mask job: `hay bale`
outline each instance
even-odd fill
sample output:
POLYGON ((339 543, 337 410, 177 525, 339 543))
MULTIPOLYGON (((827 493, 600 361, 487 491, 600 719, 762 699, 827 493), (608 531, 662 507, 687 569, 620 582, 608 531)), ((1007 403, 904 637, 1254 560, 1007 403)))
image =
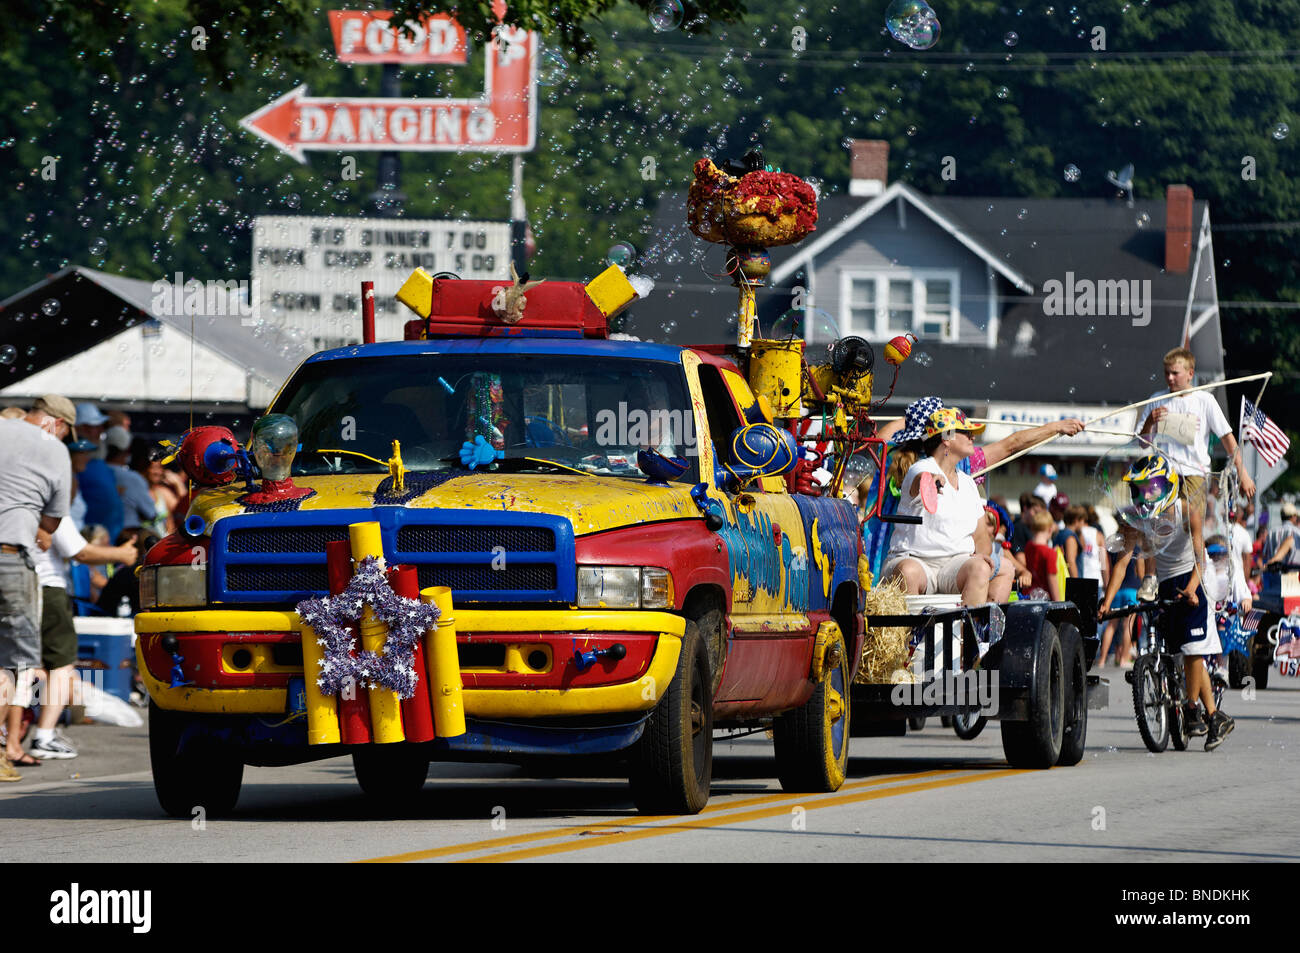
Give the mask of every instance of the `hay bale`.
POLYGON ((901 579, 875 586, 865 596, 864 605, 867 627, 859 668, 855 681, 862 684, 898 684, 915 682, 915 676, 907 666, 911 628, 904 626, 883 627, 870 625, 872 615, 906 614, 906 589, 901 579))

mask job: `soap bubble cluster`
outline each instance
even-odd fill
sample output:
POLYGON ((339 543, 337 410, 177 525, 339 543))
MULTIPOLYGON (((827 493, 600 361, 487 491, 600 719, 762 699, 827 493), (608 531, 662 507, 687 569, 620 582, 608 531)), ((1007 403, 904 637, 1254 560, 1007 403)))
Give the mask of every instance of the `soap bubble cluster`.
POLYGON ((897 40, 915 50, 926 50, 936 45, 939 39, 941 27, 935 11, 923 0, 893 0, 886 11, 886 26, 890 34, 897 40))

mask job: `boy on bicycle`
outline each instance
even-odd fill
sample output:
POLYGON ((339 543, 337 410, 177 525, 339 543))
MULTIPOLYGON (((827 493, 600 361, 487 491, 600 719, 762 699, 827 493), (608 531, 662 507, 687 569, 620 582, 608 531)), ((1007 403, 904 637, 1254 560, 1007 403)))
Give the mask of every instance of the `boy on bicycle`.
POLYGON ((1212 623, 1194 549, 1189 509, 1179 498, 1179 476, 1167 459, 1156 454, 1136 460, 1122 479, 1129 485, 1132 507, 1120 515, 1125 548, 1112 569, 1100 613, 1108 612, 1139 543, 1156 538, 1154 531, 1145 531, 1157 517, 1167 514, 1173 519, 1173 533, 1153 546, 1160 600, 1181 599, 1180 605, 1164 611, 1159 622, 1168 648, 1184 654, 1187 697, 1185 715, 1189 736, 1207 736, 1205 751, 1215 750, 1236 725, 1233 719, 1215 707, 1212 686, 1204 658, 1221 652, 1216 626, 1212 623), (1200 699, 1207 715, 1203 720, 1195 702, 1200 699))

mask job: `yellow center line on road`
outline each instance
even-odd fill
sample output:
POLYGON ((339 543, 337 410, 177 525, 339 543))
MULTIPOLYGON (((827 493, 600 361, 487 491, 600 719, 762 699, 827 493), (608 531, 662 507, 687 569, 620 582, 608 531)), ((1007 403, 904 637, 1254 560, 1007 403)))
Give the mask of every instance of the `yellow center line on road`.
MULTIPOLYGON (((573 825, 525 834, 481 840, 360 860, 358 863, 398 863, 432 859, 462 853, 467 853, 563 837, 585 830, 598 830, 631 826, 640 827, 662 821, 680 821, 680 815, 655 816, 649 815, 607 821, 592 825, 573 825)), ((825 796, 792 794, 783 793, 751 797, 707 806, 701 813, 708 814, 780 802, 786 805, 825 796)), ((956 773, 957 769, 939 769, 922 772, 884 776, 844 785, 840 791, 859 789, 956 773)))
MULTIPOLYGON (((471 858, 457 861, 463 863, 498 863, 607 846, 653 837, 781 816, 790 808, 788 803, 782 806, 725 814, 714 818, 691 820, 629 831, 614 832, 591 841, 562 843, 504 852, 479 858, 471 858)), ((807 800, 806 809, 811 810, 903 795, 985 780, 989 780, 1032 772, 1025 769, 1008 769, 992 772, 897 786, 807 800)))

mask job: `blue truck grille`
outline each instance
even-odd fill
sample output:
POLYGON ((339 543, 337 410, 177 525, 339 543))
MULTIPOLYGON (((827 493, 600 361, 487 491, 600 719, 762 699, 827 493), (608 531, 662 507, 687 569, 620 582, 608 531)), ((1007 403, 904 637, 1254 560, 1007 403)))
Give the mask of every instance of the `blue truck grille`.
POLYGON ((290 603, 327 593, 326 543, 348 539, 348 523, 379 521, 387 562, 416 565, 420 587, 449 586, 456 601, 515 601, 572 603, 576 597, 573 531, 568 519, 545 514, 443 510, 411 510, 401 507, 379 507, 375 509, 246 514, 219 519, 214 527, 210 560, 211 598, 216 602, 290 603))

